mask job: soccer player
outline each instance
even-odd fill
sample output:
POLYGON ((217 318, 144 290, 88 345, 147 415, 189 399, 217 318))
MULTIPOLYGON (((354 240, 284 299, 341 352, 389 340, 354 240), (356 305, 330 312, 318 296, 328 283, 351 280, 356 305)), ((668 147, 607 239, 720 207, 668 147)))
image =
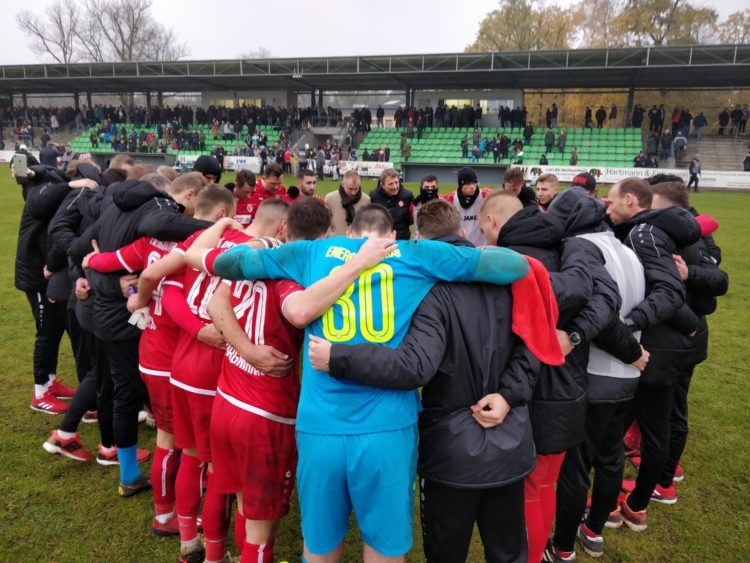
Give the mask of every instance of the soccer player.
MULTIPOLYGON (((152 293, 149 305, 148 322, 139 342, 139 371, 148 391, 157 430, 156 447, 151 467, 151 480, 153 488, 155 511, 152 527, 154 535, 175 535, 179 532, 174 510, 175 499, 174 484, 179 462, 179 451, 175 447, 170 377, 175 343, 179 335, 179 327, 169 315, 164 314, 162 301, 163 285, 170 281, 161 281, 152 293)), ((144 270, 170 252, 178 243, 161 241, 150 237, 144 237, 112 253, 94 253, 84 258, 84 265, 101 272, 112 272, 124 269, 130 273, 144 270)), ((179 203, 189 203, 196 192, 194 219, 213 223, 225 212, 226 198, 217 198, 218 187, 207 188, 201 176, 193 172, 182 176, 170 186, 169 193, 179 203)))
MULTIPOLYGON (((415 314, 408 333, 398 349, 370 344, 351 346, 330 343, 311 336, 310 355, 313 367, 340 379, 387 389, 415 389, 423 385, 418 468, 424 553, 427 561, 466 561, 475 521, 480 531, 486 562, 526 560, 523 480, 534 465, 534 450, 527 404, 530 399, 539 362, 510 328, 513 323, 527 321, 513 319, 510 288, 486 284, 438 284, 430 291, 415 314)), ((421 207, 416 219, 422 237, 468 247, 471 243, 462 236, 460 212, 443 200, 435 200, 421 207)), ((528 321, 540 319, 528 332, 541 349, 544 338, 562 356, 556 334, 540 307, 528 321)))
POLYGON ((557 326, 566 359, 562 366, 543 364, 535 386, 530 411, 537 456, 534 470, 527 476, 525 486, 525 507, 529 546, 529 561, 540 561, 553 524, 556 507, 555 486, 566 451, 583 440, 586 409, 587 374, 585 368, 588 362, 589 342, 614 319, 621 303, 617 287, 604 269, 602 255, 592 243, 576 237, 563 241, 563 226, 557 219, 539 210, 537 206, 525 207, 516 195, 506 191, 495 193, 487 199, 480 213, 482 230, 490 243, 517 250, 542 262, 549 272, 560 313, 557 326))
MULTIPOLYGON (((230 345, 223 363, 212 414, 211 437, 214 482, 222 493, 237 494, 239 506, 235 522, 235 535, 244 560, 272 562, 275 533, 279 519, 288 512, 296 467, 296 449, 294 441, 294 425, 299 394, 299 355, 302 336, 300 329, 319 316, 335 302, 339 296, 367 267, 377 264, 391 249, 392 239, 371 239, 345 266, 304 290, 297 283, 287 280, 237 281, 219 286, 209 305, 209 314, 230 345), (245 361, 247 347, 267 345, 295 360, 288 377, 278 378, 264 373, 258 364, 245 361)), ((290 207, 287 223, 287 240, 312 240, 325 236, 330 227, 330 212, 318 199, 308 198, 290 207)), ((211 248, 211 232, 223 227, 219 223, 198 239, 188 252, 187 261, 211 272, 215 257, 222 252, 222 248, 211 248)))
POLYGON ((609 203, 607 213, 615 227, 615 235, 634 251, 644 268, 646 284, 645 298, 625 316, 625 322, 632 332, 642 331, 641 343, 651 354, 648 366, 642 373, 634 401, 635 415, 642 432, 641 463, 634 488, 620 504, 621 515, 624 522, 631 530, 639 532, 647 529, 647 508, 655 488, 666 469, 670 447, 670 420, 676 383, 690 369, 691 355, 683 352, 690 348, 690 340, 700 327, 700 318, 688 307, 684 309, 686 294, 685 287, 673 258, 678 248, 694 244, 700 238, 700 228, 690 212, 678 206, 651 210, 652 194, 650 186, 641 179, 627 178, 614 185, 608 195, 609 203), (677 327, 669 322, 679 311, 686 314, 677 327))
POLYGON ((250 224, 255 210, 255 202, 251 199, 255 191, 256 179, 254 173, 248 170, 242 170, 237 173, 235 185, 233 189, 233 193, 236 204, 236 209, 234 219, 241 224, 246 225, 250 224))
POLYGON ((315 173, 307 169, 301 169, 297 175, 297 185, 288 190, 288 195, 290 202, 294 202, 303 197, 318 197, 315 192, 317 181, 315 173))
MULTIPOLYGON (((170 378, 174 420, 175 446, 183 451, 176 479, 176 510, 181 540, 181 557, 187 561, 202 560, 204 554, 198 538, 197 519, 201 494, 201 474, 204 467, 208 468, 208 479, 203 512, 203 524, 206 541, 205 557, 209 561, 217 561, 224 557, 224 539, 226 535, 226 496, 215 491, 212 475, 210 439, 210 417, 225 346, 224 339, 212 324, 206 308, 221 279, 184 266, 185 252, 200 235, 196 234, 177 246, 165 257, 143 272, 137 293, 128 303, 129 309, 135 310, 145 305, 160 280, 166 277, 163 299, 164 308, 182 328, 174 352, 170 378), (184 316, 185 302, 191 314, 184 316)), ((237 244, 261 237, 284 238, 288 202, 273 200, 262 204, 253 223, 245 231, 227 230, 218 246, 225 249, 237 244)), ((221 211, 214 218, 231 217, 234 213, 234 201, 231 193, 224 188, 211 186, 210 191, 221 211)), ((282 376, 289 371, 289 363, 284 358, 280 372, 270 372, 282 376)))
MULTIPOLYGON (((297 416, 298 482, 306 560, 310 562, 339 560, 351 510, 355 509, 364 543, 364 561, 383 560, 403 561, 412 543, 413 484, 415 476, 418 397, 415 391, 388 391, 342 382, 312 368, 308 357, 304 357, 304 378, 297 416)), ((399 241, 397 247, 378 265, 363 272, 324 315, 307 326, 305 332, 335 342, 400 344, 415 309, 437 280, 509 283, 526 275, 529 263, 517 253, 496 249, 481 251, 430 241, 399 241)), ((259 251, 240 245, 217 257, 214 266, 215 273, 226 279, 287 278, 307 286, 329 275, 333 269, 345 265, 365 243, 361 238, 336 237, 317 241, 300 241, 272 249, 259 251)), ((359 210, 350 229, 353 237, 394 236, 392 218, 385 208, 373 204, 359 210)))
POLYGON ((259 208, 260 204, 267 199, 279 199, 290 202, 286 189, 283 185, 283 178, 281 166, 273 162, 265 166, 264 171, 264 176, 257 179, 253 194, 245 199, 240 207, 240 211, 243 219, 241 223, 246 224, 252 221, 259 208))

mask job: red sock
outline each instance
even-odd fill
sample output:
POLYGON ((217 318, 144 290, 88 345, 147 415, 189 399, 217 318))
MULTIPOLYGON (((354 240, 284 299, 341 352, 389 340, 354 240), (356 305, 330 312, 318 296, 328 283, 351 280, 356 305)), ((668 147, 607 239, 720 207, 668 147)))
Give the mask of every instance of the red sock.
POLYGON ((218 561, 224 558, 226 551, 226 539, 229 523, 229 513, 230 499, 229 495, 216 492, 212 483, 212 475, 208 473, 208 480, 202 515, 203 523, 203 530, 206 542, 206 552, 205 559, 208 561, 218 561))
POLYGON ((190 542, 197 538, 198 533, 196 521, 200 505, 201 491, 201 478, 202 464, 197 457, 183 453, 175 481, 176 511, 178 518, 181 542, 190 542))
POLYGON ((154 501, 156 508, 156 514, 165 514, 170 512, 174 509, 175 497, 175 480, 179 464, 179 451, 174 449, 166 449, 156 446, 151 467, 151 479, 153 490, 154 501))
POLYGON ((234 531, 235 537, 235 542, 239 553, 241 554, 245 543, 246 535, 246 527, 245 529, 246 520, 244 516, 237 510, 235 513, 234 531))
POLYGON ((540 495, 543 478, 546 473, 546 456, 537 456, 537 463, 531 474, 527 476, 524 484, 525 502, 525 515, 528 544, 528 563, 537 563, 542 560, 544 550, 548 537, 548 531, 545 532, 544 517, 540 495))
POLYGON ((242 550, 241 559, 242 561, 262 563, 273 563, 273 553, 274 541, 272 540, 265 544, 251 544, 246 541, 242 550))
POLYGON ((555 486, 557 482, 562 464, 565 457, 565 452, 558 454, 547 455, 547 470, 541 487, 539 493, 543 518, 544 529, 547 536, 551 533, 556 511, 556 495, 555 486))

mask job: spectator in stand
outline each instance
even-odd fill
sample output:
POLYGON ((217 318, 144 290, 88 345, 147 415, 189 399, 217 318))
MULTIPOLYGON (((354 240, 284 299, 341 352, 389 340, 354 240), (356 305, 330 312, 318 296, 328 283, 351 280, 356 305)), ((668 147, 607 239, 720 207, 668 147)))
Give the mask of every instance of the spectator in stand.
POLYGON ((384 109, 380 105, 376 111, 376 127, 381 128, 385 127, 384 126, 384 109))
POLYGON ((687 151, 687 138, 682 130, 678 130, 673 142, 674 152, 674 157, 676 161, 680 159, 684 156, 687 151))
POLYGON ((646 153, 649 155, 656 155, 658 147, 658 143, 659 135, 657 132, 650 132, 646 140, 646 153))
POLYGON ((468 158, 468 135, 464 135, 460 142, 460 146, 462 153, 462 158, 468 158))
POLYGON ((732 134, 737 135, 739 131, 743 115, 743 111, 738 104, 732 111, 730 115, 731 120, 732 124, 732 134))
POLYGON ((539 164, 542 165, 548 165, 549 163, 548 159, 546 155, 547 154, 542 154, 540 158, 539 164))
POLYGON ((577 147, 573 147, 570 158, 569 163, 570 166, 577 166, 578 162, 578 158, 577 147))
POLYGON ((746 127, 747 123, 750 118, 750 108, 747 103, 743 105, 742 111, 742 115, 740 119, 740 123, 739 132, 744 136, 746 131, 746 127))
POLYGON ((648 113, 649 121, 649 132, 657 132, 661 130, 658 128, 659 116, 659 110, 655 104, 651 108, 648 113))
POLYGON ((610 110, 609 115, 609 124, 610 128, 615 128, 617 123, 617 120, 618 110, 615 104, 613 103, 610 110))
POLYGON ((643 121, 644 113, 644 109, 639 105, 641 104, 636 104, 633 110, 632 119, 631 124, 633 128, 641 128, 643 121))
POLYGON ((585 128, 592 128, 592 122, 593 124, 592 115, 592 111, 590 107, 586 107, 584 121, 585 128))
POLYGON ((562 130, 559 134, 557 141, 557 147, 561 156, 564 154, 567 140, 567 138, 565 130, 562 130))
POLYGON ((743 171, 746 172, 750 172, 750 149, 747 154, 747 155, 743 161, 743 171))
POLYGON ((552 112, 549 106, 546 110, 545 115, 545 121, 548 128, 548 129, 552 127, 552 112))
POLYGON ((50 119, 51 130, 53 134, 56 134, 60 126, 59 123, 57 116, 53 113, 50 119))
POLYGON ((600 106, 600 107, 595 114, 595 116, 597 124, 597 128, 600 129, 603 127, 603 124, 607 116, 607 113, 604 107, 605 106, 600 106))
POLYGON ((702 138, 702 129, 708 125, 708 121, 703 112, 700 112, 698 116, 693 120, 693 124, 696 138, 700 142, 702 138))
POLYGON ((524 129, 523 134, 524 140, 526 145, 530 145, 531 141, 533 135, 534 129, 531 123, 528 123, 524 129))
POLYGON ((553 147, 555 143, 555 137, 553 132, 551 128, 548 128, 547 132, 545 136, 545 147, 547 153, 551 153, 553 147))
POLYGON ((325 203, 331 211, 331 229, 334 236, 346 236, 357 210, 370 204, 370 197, 362 192, 360 176, 355 170, 349 170, 343 175, 342 182, 338 190, 328 193, 325 198, 325 203))
POLYGON ((699 191, 698 184, 701 173, 700 155, 696 154, 689 164, 689 170, 690 178, 686 188, 689 193, 690 187, 694 184, 696 193, 699 191))
POLYGON ((633 166, 636 168, 643 168, 647 167, 647 157, 643 150, 633 159, 633 166))
POLYGON ((673 147, 673 140, 672 135, 670 131, 667 131, 662 134, 660 142, 659 154, 659 158, 663 161, 674 158, 673 147))
POLYGON ((411 154, 411 148, 409 144, 410 143, 404 143, 403 147, 402 148, 402 154, 403 160, 404 162, 408 162, 408 160, 411 154))
POLYGON ((649 155, 646 162, 646 167, 649 168, 659 168, 659 164, 658 161, 654 155, 649 155))
POLYGON ((724 135, 724 131, 727 125, 729 124, 730 116, 727 108, 723 108, 725 109, 720 113, 718 117, 719 122, 718 135, 724 135))
POLYGON ((552 104, 551 115, 551 127, 553 128, 557 128, 558 126, 558 108, 555 102, 552 104))

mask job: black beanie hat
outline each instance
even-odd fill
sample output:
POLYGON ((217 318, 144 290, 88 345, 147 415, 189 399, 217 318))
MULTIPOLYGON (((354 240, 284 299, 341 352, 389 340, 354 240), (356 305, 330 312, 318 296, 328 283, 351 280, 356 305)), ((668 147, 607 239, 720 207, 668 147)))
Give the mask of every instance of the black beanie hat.
POLYGON ((468 167, 465 167, 458 171, 458 187, 460 188, 464 185, 470 183, 478 183, 478 179, 476 174, 474 170, 468 167))
POLYGON ((587 192, 591 193, 595 191, 597 186, 597 182, 595 178, 592 174, 588 173, 580 173, 573 178, 571 182, 571 186, 580 186, 584 188, 587 192))
POLYGON ((200 155, 194 164, 192 170, 200 173, 204 175, 209 174, 216 176, 216 184, 220 181, 222 169, 217 159, 212 156, 204 155, 200 155))

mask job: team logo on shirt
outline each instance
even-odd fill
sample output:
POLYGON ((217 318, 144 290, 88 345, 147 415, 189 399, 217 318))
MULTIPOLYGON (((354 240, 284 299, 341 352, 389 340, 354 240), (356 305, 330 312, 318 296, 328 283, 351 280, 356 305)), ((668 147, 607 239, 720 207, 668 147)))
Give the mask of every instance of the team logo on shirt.
POLYGON ((399 207, 403 207, 404 206, 404 202, 403 201, 399 201, 398 203, 399 207))

